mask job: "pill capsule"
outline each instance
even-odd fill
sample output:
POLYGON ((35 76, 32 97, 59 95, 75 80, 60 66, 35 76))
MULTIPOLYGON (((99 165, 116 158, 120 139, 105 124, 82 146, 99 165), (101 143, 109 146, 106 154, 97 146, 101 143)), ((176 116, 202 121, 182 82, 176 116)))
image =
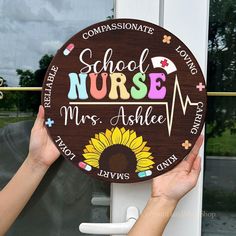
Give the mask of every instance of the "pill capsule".
POLYGON ((70 43, 63 52, 63 53, 65 56, 69 55, 74 48, 74 44, 70 43))
POLYGON ((78 164, 80 168, 81 168, 87 171, 91 171, 92 169, 93 168, 89 165, 83 162, 79 162, 79 164, 78 164))
POLYGON ((141 178, 147 177, 152 175, 152 171, 150 170, 145 170, 147 171, 143 171, 138 173, 138 177, 141 178))

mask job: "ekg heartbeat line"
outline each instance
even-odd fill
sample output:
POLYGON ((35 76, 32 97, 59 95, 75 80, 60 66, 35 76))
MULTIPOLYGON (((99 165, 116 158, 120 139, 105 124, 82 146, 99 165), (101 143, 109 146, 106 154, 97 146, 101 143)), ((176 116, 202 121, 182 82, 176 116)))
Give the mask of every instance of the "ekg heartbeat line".
POLYGON ((171 111, 169 114, 169 109, 168 102, 166 102, 166 110, 167 120, 169 136, 170 136, 172 127, 174 113, 176 100, 176 93, 177 91, 180 99, 182 109, 184 116, 186 113, 187 107, 188 105, 193 106, 197 106, 198 104, 199 103, 195 103, 191 102, 191 101, 188 95, 186 97, 185 101, 183 101, 183 97, 181 91, 177 76, 176 74, 175 81, 173 94, 172 101, 171 111))
POLYGON ((169 110, 169 103, 167 102, 69 102, 70 105, 161 105, 165 106, 166 110, 167 125, 168 129, 169 137, 171 134, 173 120, 175 108, 175 107, 177 92, 179 97, 183 113, 185 116, 188 105, 191 106, 197 106, 198 104, 198 102, 195 103, 191 101, 188 95, 186 96, 185 100, 184 100, 180 87, 177 76, 176 74, 175 79, 173 94, 171 106, 171 110, 169 110))

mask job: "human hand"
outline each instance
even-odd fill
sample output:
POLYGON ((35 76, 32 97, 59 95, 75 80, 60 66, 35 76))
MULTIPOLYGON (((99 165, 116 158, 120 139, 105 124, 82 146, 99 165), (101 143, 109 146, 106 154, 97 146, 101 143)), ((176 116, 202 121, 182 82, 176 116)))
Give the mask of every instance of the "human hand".
POLYGON ((197 141, 195 145, 187 157, 178 165, 170 171, 153 179, 152 190, 152 195, 141 215, 137 221, 134 226, 130 231, 128 235, 130 236, 153 235, 163 235, 163 232, 179 200, 196 185, 200 173, 201 165, 201 160, 198 153, 203 141, 203 136, 200 136, 197 141))
POLYGON ((185 159, 178 165, 175 168, 168 172, 153 179, 152 190, 152 198, 160 198, 171 201, 176 203, 188 192, 196 185, 200 173, 201 167, 201 159, 198 153, 203 141, 203 136, 201 135, 198 139, 195 145, 191 151, 188 155, 186 159, 185 159))
POLYGON ((40 105, 39 109, 38 114, 33 127, 31 131, 30 143, 29 148, 29 153, 28 158, 32 161, 38 164, 42 165, 47 168, 59 157, 60 153, 53 142, 49 136, 45 126, 44 123, 44 109, 42 105, 40 105))

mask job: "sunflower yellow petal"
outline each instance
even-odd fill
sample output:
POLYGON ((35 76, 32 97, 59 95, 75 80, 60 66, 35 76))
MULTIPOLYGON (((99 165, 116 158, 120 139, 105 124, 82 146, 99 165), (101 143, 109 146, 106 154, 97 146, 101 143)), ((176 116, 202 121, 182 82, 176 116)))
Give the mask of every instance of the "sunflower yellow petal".
POLYGON ((133 150, 134 153, 136 154, 142 151, 143 151, 144 148, 147 142, 143 142, 139 147, 133 150))
POLYGON ((142 159, 138 160, 138 161, 137 165, 141 167, 146 167, 154 164, 155 163, 151 160, 147 159, 142 159))
POLYGON ((91 166, 96 167, 94 168, 99 168, 99 164, 98 160, 94 159, 88 159, 83 161, 91 166))
POLYGON ((137 148, 142 144, 143 140, 142 136, 140 136, 138 137, 131 142, 130 147, 132 150, 136 149, 137 148))
POLYGON ((149 170, 152 168, 153 168, 153 166, 143 167, 138 166, 137 165, 136 170, 135 172, 139 172, 149 170))
POLYGON ((117 127, 116 127, 113 132, 112 135, 112 143, 115 144, 120 144, 122 139, 122 134, 119 128, 117 127))
POLYGON ((121 129, 120 129, 122 134, 124 134, 126 130, 125 129, 123 126, 121 129))
POLYGON ((108 140, 111 146, 112 142, 112 138, 111 140, 112 133, 108 128, 107 130, 106 128, 105 135, 108 140))
POLYGON ((152 153, 148 152, 140 152, 136 154, 136 156, 137 160, 145 158, 148 158, 149 160, 149 156, 150 157, 152 153))
POLYGON ((128 142, 130 135, 130 131, 128 130, 123 134, 121 144, 126 145, 127 141, 128 142))
POLYGON ((96 150, 100 153, 102 153, 104 151, 105 147, 102 142, 101 142, 97 139, 91 138, 92 143, 96 150))
POLYGON ((99 133, 99 139, 104 145, 106 147, 110 146, 109 142, 105 135, 101 133, 99 133))
POLYGON ((95 159, 99 160, 100 159, 100 155, 96 153, 84 153, 83 155, 85 159, 95 159))
POLYGON ((83 149, 84 153, 88 153, 88 150, 87 149, 83 149))
POLYGON ((99 153, 94 147, 91 143, 90 145, 87 145, 85 146, 88 152, 93 153, 99 153))
POLYGON ((150 147, 147 147, 147 146, 143 148, 143 151, 149 151, 150 149, 150 147))
POLYGON ((137 166, 136 169, 135 173, 136 172, 139 172, 149 170, 151 168, 147 167, 141 167, 137 166))
POLYGON ((130 147, 131 142, 136 138, 136 132, 132 132, 131 134, 130 132, 130 137, 126 145, 128 147, 130 147))
POLYGON ((99 139, 99 138, 98 134, 95 134, 95 138, 98 139, 99 139))

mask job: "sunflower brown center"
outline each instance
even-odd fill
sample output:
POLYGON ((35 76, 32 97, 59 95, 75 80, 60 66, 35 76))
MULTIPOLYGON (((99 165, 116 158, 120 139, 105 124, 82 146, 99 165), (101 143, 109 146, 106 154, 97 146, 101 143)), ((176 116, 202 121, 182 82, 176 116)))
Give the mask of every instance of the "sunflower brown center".
POLYGON ((104 150, 101 155, 99 163, 100 167, 100 168, 114 172, 130 172, 130 170, 135 170, 137 162, 136 161, 136 157, 132 150, 124 145, 117 144, 109 147, 104 150))

